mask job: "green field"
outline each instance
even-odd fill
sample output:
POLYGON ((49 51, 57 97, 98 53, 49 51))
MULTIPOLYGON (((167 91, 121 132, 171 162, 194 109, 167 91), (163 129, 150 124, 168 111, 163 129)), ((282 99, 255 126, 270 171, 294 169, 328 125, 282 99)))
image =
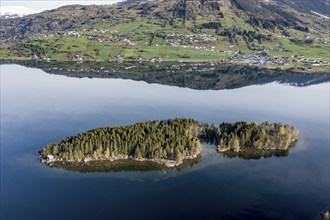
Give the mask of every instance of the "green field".
MULTIPOLYGON (((285 37, 276 37, 282 33, 278 30, 273 33, 267 30, 257 30, 241 18, 234 16, 228 15, 220 19, 221 26, 233 33, 229 35, 219 33, 214 29, 202 25, 218 22, 211 16, 206 19, 201 17, 194 22, 189 21, 185 22, 181 19, 174 19, 171 24, 162 20, 137 17, 128 18, 121 21, 109 21, 92 25, 82 25, 74 30, 75 34, 65 31, 50 35, 21 41, 14 45, 1 45, 0 60, 30 60, 35 54, 39 60, 47 59, 59 61, 153 61, 157 62, 168 61, 198 62, 226 60, 230 61, 237 51, 247 55, 266 50, 269 55, 283 58, 295 55, 311 60, 329 62, 330 41, 325 43, 325 37, 290 29, 289 33, 297 42, 285 37), (273 34, 271 40, 255 38, 259 36, 269 36, 273 34), (307 38, 313 39, 312 43, 300 43, 307 38), (204 40, 202 36, 212 36, 215 40, 204 40), (281 46, 281 51, 273 49, 281 46), (170 45, 171 41, 176 45, 170 45)), ((286 69, 302 65, 298 63, 284 66, 273 65, 268 67, 286 69)), ((314 67, 309 71, 329 71, 329 65, 318 67, 314 67)))

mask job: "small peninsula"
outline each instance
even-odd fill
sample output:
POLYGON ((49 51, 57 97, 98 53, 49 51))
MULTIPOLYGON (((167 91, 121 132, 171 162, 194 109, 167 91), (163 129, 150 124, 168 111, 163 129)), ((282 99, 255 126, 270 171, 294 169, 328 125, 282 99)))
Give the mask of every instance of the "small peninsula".
POLYGON ((203 137, 215 143, 218 152, 222 152, 229 151, 239 152, 253 150, 267 151, 280 150, 285 150, 289 148, 294 142, 298 140, 299 133, 297 129, 291 126, 287 125, 283 125, 279 123, 273 123, 265 122, 260 124, 243 122, 237 122, 235 123, 221 123, 219 127, 215 127, 213 124, 204 126, 204 131, 202 134, 203 137))
POLYGON ((237 153, 241 153, 255 151, 263 151, 286 150, 296 142, 298 138, 298 130, 292 126, 266 122, 261 124, 243 122, 229 123, 222 123, 217 127, 212 124, 204 124, 192 119, 176 118, 178 119, 158 120, 138 123, 126 126, 110 127, 103 127, 95 129, 61 140, 57 143, 46 145, 40 152, 39 158, 41 162, 49 164, 56 164, 56 167, 70 163, 81 163, 85 165, 94 162, 107 162, 128 160, 153 162, 170 167, 180 166, 184 160, 197 158, 200 154, 202 149, 201 139, 212 142, 216 145, 218 152, 223 152, 228 151, 237 153))

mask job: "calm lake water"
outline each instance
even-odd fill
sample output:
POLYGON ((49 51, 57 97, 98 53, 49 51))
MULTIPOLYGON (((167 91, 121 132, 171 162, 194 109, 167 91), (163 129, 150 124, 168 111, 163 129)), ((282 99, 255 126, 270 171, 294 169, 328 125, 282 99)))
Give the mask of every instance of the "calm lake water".
POLYGON ((41 70, 15 65, 1 65, 1 219, 300 219, 321 219, 320 212, 330 208, 329 117, 330 82, 304 87, 294 87, 276 83, 250 86, 237 89, 216 91, 206 90, 202 91, 120 79, 81 79, 47 74, 41 70), (296 126, 300 131, 300 142, 284 157, 274 157, 257 160, 246 160, 238 158, 228 158, 215 152, 211 145, 205 147, 200 162, 182 169, 143 172, 137 171, 81 173, 48 167, 38 161, 38 151, 49 142, 55 142, 61 138, 101 126, 130 124, 135 122, 176 117, 189 117, 204 122, 213 122, 217 124, 221 122, 248 121, 261 122, 266 121, 287 123, 296 126))

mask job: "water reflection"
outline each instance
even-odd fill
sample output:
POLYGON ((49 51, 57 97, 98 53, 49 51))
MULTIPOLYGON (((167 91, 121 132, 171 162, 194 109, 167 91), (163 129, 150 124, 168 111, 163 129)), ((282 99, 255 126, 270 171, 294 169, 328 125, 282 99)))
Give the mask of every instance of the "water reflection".
POLYGON ((229 158, 238 158, 246 160, 258 160, 262 158, 267 159, 265 158, 278 157, 276 158, 283 157, 287 157, 289 154, 289 150, 276 150, 272 151, 264 151, 266 152, 260 151, 251 151, 239 152, 237 153, 232 151, 224 152, 223 155, 224 157, 229 158))
POLYGON ((289 71, 284 72, 280 69, 272 70, 251 66, 218 65, 213 63, 184 63, 168 62, 155 64, 151 63, 142 63, 134 62, 118 63, 114 62, 92 63, 88 62, 84 63, 68 62, 53 62, 49 63, 45 62, 21 61, 19 64, 29 67, 38 68, 50 74, 63 75, 70 77, 83 78, 117 78, 134 80, 173 86, 182 87, 200 90, 213 90, 232 89, 239 88, 251 85, 258 85, 273 82, 301 87, 328 82, 330 81, 330 73, 296 73, 289 71))
POLYGON ((265 159, 275 157, 277 158, 282 157, 287 157, 289 154, 289 150, 284 150, 262 151, 255 150, 240 152, 236 152, 230 151, 219 153, 214 149, 204 148, 202 154, 194 159, 185 160, 182 164, 176 167, 172 167, 170 168, 163 165, 152 162, 145 161, 141 162, 132 160, 106 161, 97 161, 85 163, 81 162, 67 163, 55 162, 57 163, 47 164, 50 168, 63 169, 69 171, 73 171, 83 173, 111 173, 132 172, 151 172, 158 171, 164 174, 175 170, 177 174, 182 171, 188 168, 187 172, 190 172, 212 164, 218 164, 223 162, 220 155, 224 158, 232 159, 235 158, 246 160, 254 160, 265 159))

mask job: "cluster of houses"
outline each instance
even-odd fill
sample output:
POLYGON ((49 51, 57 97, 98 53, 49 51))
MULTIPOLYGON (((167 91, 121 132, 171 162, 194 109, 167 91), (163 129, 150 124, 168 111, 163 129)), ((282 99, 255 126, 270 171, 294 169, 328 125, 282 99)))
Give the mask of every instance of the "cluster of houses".
POLYGON ((217 41, 217 38, 211 35, 205 34, 187 34, 175 33, 171 33, 166 35, 166 39, 168 43, 177 41, 178 42, 191 42, 189 43, 197 42, 195 43, 202 42, 213 42, 217 41))
MULTIPOLYGON (((255 54, 245 55, 240 53, 234 56, 227 59, 210 62, 191 63, 179 62, 173 63, 169 65, 163 66, 166 72, 174 73, 178 71, 191 72, 207 72, 215 70, 216 66, 224 64, 241 64, 261 66, 276 65, 288 65, 293 62, 302 63, 296 69, 306 70, 303 64, 307 63, 314 66, 317 65, 329 65, 329 63, 322 61, 309 60, 297 55, 282 58, 278 57, 270 56, 267 52, 263 51, 264 52, 253 53, 255 54)), ((49 71, 60 72, 85 73, 93 73, 97 74, 102 73, 112 73, 119 72, 122 70, 132 70, 136 68, 139 64, 144 65, 141 61, 132 65, 116 65, 104 66, 93 68, 70 69, 66 69, 55 67, 49 68, 49 71)), ((154 63, 158 68, 158 63, 164 62, 162 58, 153 58, 148 62, 154 63)), ((121 56, 117 56, 115 60, 119 63, 123 63, 125 59, 121 56)))
MULTIPOLYGON (((232 63, 254 65, 264 66, 297 64, 301 66, 316 66, 329 65, 329 62, 308 59, 303 56, 295 55, 288 57, 271 56, 268 52, 271 51, 285 51, 286 49, 283 45, 250 54, 244 54, 239 51, 235 50, 233 45, 229 45, 229 50, 219 50, 211 44, 217 41, 217 37, 206 34, 192 34, 170 33, 165 36, 164 46, 168 46, 177 47, 222 53, 228 55, 233 55, 226 59, 217 61, 220 63, 232 63), (209 46, 205 46, 205 43, 211 43, 209 46), (204 43, 201 47, 200 43, 204 43)), ((134 46, 136 43, 124 36, 118 35, 117 31, 112 31, 108 29, 93 29, 90 34, 87 34, 85 28, 81 33, 77 31, 60 32, 49 35, 38 34, 37 37, 64 36, 73 36, 79 38, 86 38, 90 40, 107 43, 118 42, 124 42, 128 46, 134 46), (111 36, 105 36, 104 33, 111 33, 111 36)), ((156 57, 149 60, 152 63, 159 63, 163 62, 163 58, 156 57)), ((121 63, 125 61, 122 56, 118 56, 113 60, 121 63)), ((82 58, 78 54, 73 58, 78 62, 82 62, 82 58)), ((50 62, 50 58, 44 58, 44 61, 50 62)), ((142 57, 138 57, 137 60, 142 61, 142 57)), ((279 38, 288 36, 278 35, 279 38)), ((32 59, 38 59, 37 57, 32 59)))
POLYGON ((177 47, 186 48, 200 50, 206 51, 219 52, 217 53, 223 52, 225 51, 217 50, 216 51, 215 46, 208 47, 204 46, 200 46, 184 45, 171 43, 168 45, 164 45, 167 46, 177 47))
POLYGON ((228 63, 235 63, 244 64, 255 65, 264 66, 279 65, 283 65, 298 64, 302 66, 316 66, 329 65, 329 63, 324 61, 320 61, 308 59, 301 55, 293 55, 288 57, 284 57, 274 56, 269 55, 268 51, 264 50, 265 51, 262 51, 246 55, 241 53, 238 53, 231 57, 221 61, 228 63))
MULTIPOLYGON (((69 36, 79 38, 86 38, 90 40, 96 41, 100 43, 105 43, 122 42, 127 43, 127 46, 134 46, 135 44, 136 43, 126 37, 121 36, 117 34, 119 32, 117 31, 111 31, 107 29, 93 29, 93 34, 81 33, 77 31, 70 31, 62 33, 63 32, 58 32, 54 34, 42 34, 38 33, 33 36, 35 38, 39 38, 54 37, 54 36, 58 37, 65 36, 69 36), (112 35, 108 37, 103 35, 98 35, 98 33, 100 34, 104 34, 110 32, 112 35)), ((87 30, 83 29, 83 33, 87 30)))
POLYGON ((226 60, 229 62, 231 62, 243 64, 264 65, 267 66, 276 64, 275 63, 275 61, 273 57, 269 55, 266 51, 261 51, 263 52, 258 52, 246 55, 241 53, 238 53, 231 57, 226 60))
POLYGON ((96 41, 100 43, 104 43, 123 42, 127 43, 128 46, 134 46, 135 44, 134 42, 126 37, 122 37, 122 36, 115 34, 118 32, 116 31, 111 31, 102 29, 100 30, 94 29, 93 33, 100 33, 104 34, 105 33, 110 32, 112 35, 108 37, 103 35, 87 34, 82 34, 76 31, 70 31, 63 34, 63 36, 73 36, 79 38, 87 38, 87 39, 96 41))
MULTIPOLYGON (((50 67, 47 69, 51 72, 64 73, 77 73, 75 74, 84 73, 98 74, 103 73, 112 73, 119 72, 122 70, 132 70, 138 67, 139 64, 135 64, 137 65, 132 65, 128 66, 124 65, 120 66, 104 66, 93 68, 87 68, 69 69, 65 69, 57 67, 50 67)), ((174 64, 164 66, 166 73, 167 72, 172 72, 174 73, 178 71, 193 72, 191 71, 198 72, 206 72, 215 70, 215 65, 220 64, 219 62, 204 62, 202 63, 172 63, 174 64)), ((159 62, 159 58, 155 58, 155 62, 157 66, 158 67, 157 61, 158 62, 159 62)))
POLYGON ((222 51, 217 51, 214 46, 208 47, 204 46, 192 45, 194 44, 210 42, 216 42, 217 40, 215 36, 204 34, 185 34, 175 33, 171 33, 166 35, 165 42, 164 42, 166 46, 171 46, 175 47, 188 48, 207 51, 221 52, 222 51))

